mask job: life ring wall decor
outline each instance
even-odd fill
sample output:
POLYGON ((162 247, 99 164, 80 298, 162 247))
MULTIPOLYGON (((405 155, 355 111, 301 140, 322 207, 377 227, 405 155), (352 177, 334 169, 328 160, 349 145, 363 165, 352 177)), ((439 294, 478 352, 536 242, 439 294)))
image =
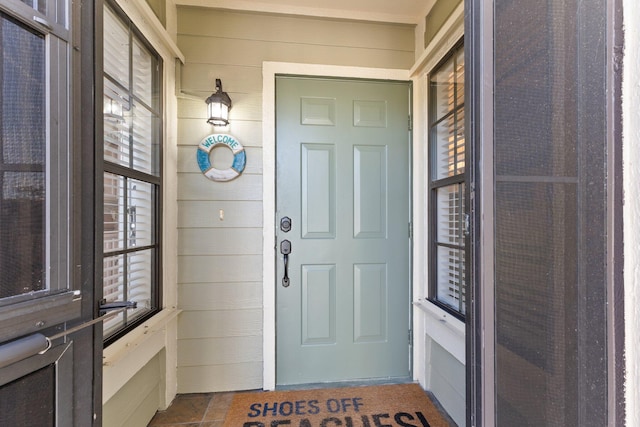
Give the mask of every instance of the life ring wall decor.
POLYGON ((236 140, 233 136, 226 134, 213 134, 206 137, 200 142, 197 152, 197 159, 198 165, 202 173, 209 179, 213 181, 229 181, 234 179, 241 175, 246 165, 246 153, 241 143, 236 140), (212 150, 218 146, 225 146, 232 150, 234 158, 232 165, 227 169, 222 170, 214 168, 211 163, 210 155, 212 150))

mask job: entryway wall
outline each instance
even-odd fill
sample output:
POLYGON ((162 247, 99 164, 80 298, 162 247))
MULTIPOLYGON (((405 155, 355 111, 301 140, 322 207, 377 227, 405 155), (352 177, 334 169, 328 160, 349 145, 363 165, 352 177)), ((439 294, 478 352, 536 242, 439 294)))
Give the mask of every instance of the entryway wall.
MULTIPOLYGON (((110 400, 114 403, 111 409, 112 413, 122 413, 123 407, 130 413, 140 414, 140 407, 136 404, 148 396, 155 400, 150 405, 146 405, 151 416, 157 407, 162 408, 175 393, 175 382, 172 359, 175 348, 173 318, 175 311, 171 305, 175 300, 171 292, 176 289, 170 277, 175 271, 174 267, 167 268, 167 263, 172 263, 176 258, 170 250, 165 256, 166 279, 165 286, 169 288, 169 295, 165 294, 165 304, 168 314, 154 321, 163 324, 170 322, 169 326, 156 329, 143 325, 140 329, 147 338, 143 339, 135 338, 124 343, 121 349, 109 348, 105 364, 105 400, 110 400), (158 382, 158 387, 152 386, 150 394, 141 395, 139 384, 151 384, 146 378, 155 378, 158 382), (141 352, 150 354, 156 349, 164 349, 151 358, 140 358, 137 354, 141 352), (154 346, 148 346, 149 340, 153 340, 154 346), (141 360, 148 361, 140 368, 141 360), (116 363, 108 362, 111 357, 116 363), (135 399, 127 399, 122 396, 127 396, 135 399), (135 353, 136 357, 130 357, 135 353)), ((246 90, 251 91, 253 101, 238 103, 231 116, 238 118, 238 127, 246 126, 241 130, 243 137, 250 136, 261 137, 260 127, 261 115, 256 112, 260 109, 259 92, 260 71, 257 62, 246 67, 253 70, 236 78, 234 74, 246 66, 235 67, 228 64, 205 64, 201 68, 206 70, 211 84, 220 70, 227 70, 223 77, 238 82, 234 96, 244 97, 246 90), (250 82, 251 89, 246 89, 239 82, 245 79, 250 82), (246 79, 250 73, 253 77, 246 79)), ((637 92, 638 82, 638 70, 640 63, 637 49, 640 31, 637 24, 640 20, 640 7, 635 0, 624 0, 626 43, 624 67, 624 117, 632 117, 637 113, 640 102, 637 92)), ((625 189, 627 196, 625 207, 625 236, 637 236, 637 214, 640 210, 640 197, 632 197, 638 193, 634 172, 638 170, 632 166, 640 159, 637 141, 640 137, 640 130, 636 121, 625 120, 624 135, 625 189)), ((640 370, 637 364, 639 351, 636 338, 640 323, 640 319, 635 310, 627 310, 626 333, 626 410, 627 425, 640 425, 640 413, 637 402, 640 402, 640 370)), ((201 101, 184 97, 181 102, 181 150, 189 154, 181 156, 181 174, 197 174, 191 169, 191 147, 184 137, 192 133, 197 137, 212 132, 204 122, 201 101)), ((628 239, 625 243, 625 281, 630 285, 638 282, 640 267, 640 256, 636 239, 628 239)), ((245 201, 248 205, 256 207, 255 211, 245 209, 236 211, 239 227, 261 228, 259 209, 262 201, 250 199, 245 201)), ((428 67, 421 64, 420 59, 412 70, 414 81, 414 93, 417 99, 414 109, 415 114, 419 116, 420 106, 420 99, 424 99, 425 88, 423 71, 428 67)), ((233 310, 234 305, 228 301, 228 295, 222 294, 214 300, 204 301, 201 305, 191 302, 189 306, 192 311, 196 307, 204 307, 208 310, 233 310)), ((168 13, 166 28, 168 32, 162 34, 160 43, 152 36, 151 41, 157 49, 164 44, 173 45, 176 13, 168 13)), ((245 293, 239 292, 232 296, 241 308, 256 310, 256 305, 248 305, 243 303, 258 301, 261 297, 255 287, 248 287, 249 291, 245 293)), ((173 125, 169 124, 167 131, 169 152, 165 152, 170 175, 177 176, 173 168, 176 162, 173 150, 175 139, 173 125)), ((162 26, 154 21, 153 12, 150 11, 141 18, 134 18, 134 22, 142 27, 145 36, 150 37, 147 25, 162 30, 162 26)), ((640 302, 640 294, 636 286, 626 286, 625 292, 626 307, 636 307, 640 302)), ((232 364, 232 358, 240 352, 255 351, 256 360, 263 360, 258 340, 254 340, 253 345, 224 358, 227 364, 232 364)), ((166 113, 168 122, 173 123, 176 117, 173 107, 174 99, 170 99, 171 108, 166 113)), ((126 5, 145 8, 146 2, 130 2, 118 1, 121 6, 126 5)), ((236 326, 232 321, 221 324, 223 331, 235 331, 236 326)), ((173 210, 176 206, 168 207, 170 220, 166 220, 168 231, 173 225, 173 210)), ((193 221, 181 215, 181 228, 188 228, 193 221)), ((169 49, 169 54, 165 55, 170 63, 174 55, 180 56, 176 49, 169 49)), ((205 221, 213 220, 204 212, 200 216, 200 224, 209 224, 205 221)), ((171 231, 165 234, 172 243, 165 246, 175 247, 175 240, 171 231)), ((426 369, 420 374, 421 364, 417 362, 414 366, 417 375, 425 376, 426 369)), ((420 137, 427 137, 417 129, 415 133, 416 145, 420 142, 420 137)), ((254 334, 261 334, 261 322, 257 319, 254 334)), ((428 350, 426 345, 421 348, 417 345, 415 350, 423 355, 428 350)), ((170 72, 166 88, 171 88, 174 73, 170 72)), ((208 95, 213 88, 200 89, 200 96, 208 95)), ((420 40, 424 29, 416 28, 416 40, 420 40)), ((175 200, 172 196, 175 185, 170 185, 171 188, 166 200, 175 200)), ((173 0, 167 0, 167 11, 175 7, 173 0)), ((406 59, 398 62, 403 67, 414 62, 406 59)), ((423 52, 420 43, 416 43, 417 57, 423 52)), ((213 199, 204 203, 224 203, 228 201, 213 199)), ((286 60, 292 61, 296 60, 293 55, 285 54, 286 60)), ((422 273, 417 270, 414 280, 419 281, 422 273)), ((225 37, 218 37, 216 43, 225 43, 225 37)), ((346 61, 343 55, 339 62, 353 62, 353 57, 346 61)), ((268 33, 272 36, 278 33, 273 27, 268 33)), ((434 333, 425 333, 424 325, 421 332, 426 336, 430 336, 434 333)), ((321 38, 326 42, 331 38, 325 34, 321 38)), ((173 98, 174 91, 169 91, 169 98, 173 98)), ((228 351, 222 348, 218 350, 219 354, 228 351)), ((416 330, 416 339, 419 339, 420 331, 416 330)), ((268 43, 276 46, 279 42, 272 41, 268 43)), ((218 359, 218 354, 212 354, 211 358, 218 359)), ((257 153, 261 152, 259 145, 255 147, 257 153)), ((182 358, 181 366, 188 366, 182 358)), ((421 202, 417 193, 416 203, 421 202)), ((427 323, 418 321, 418 326, 427 323)), ((115 425, 124 425, 119 420, 115 425)), ((324 52, 331 51, 329 46, 324 52)), ((298 42, 297 38, 289 39, 298 42)), ((420 255, 419 248, 415 253, 420 255)), ((272 51, 268 56, 275 55, 272 51)), ((416 360, 426 360, 422 357, 416 360)), ((257 170, 254 174, 262 173, 257 170)), ((224 336, 233 336, 228 333, 224 336)))
MULTIPOLYGON (((252 102, 235 103, 236 107, 232 112, 232 117, 237 118, 236 125, 230 130, 235 133, 241 132, 244 138, 255 136, 257 141, 261 139, 260 123, 261 117, 257 112, 260 108, 260 71, 258 62, 246 66, 247 73, 235 74, 245 70, 245 66, 231 66, 223 63, 203 64, 200 68, 204 74, 208 74, 209 82, 188 82, 190 86, 200 85, 199 96, 208 96, 213 90, 212 84, 219 71, 226 81, 235 80, 233 97, 244 98, 247 92, 253 93, 252 102), (250 82, 247 87, 243 80, 250 82)), ((640 20, 640 7, 635 0, 624 0, 625 20, 625 27, 627 35, 624 74, 624 98, 625 117, 633 117, 640 106, 640 99, 634 91, 638 84, 637 71, 640 66, 640 60, 637 49, 640 31, 637 24, 640 20)), ((627 360, 626 390, 627 400, 627 425, 640 425, 640 411, 636 402, 640 402, 640 370, 637 363, 639 351, 636 338, 640 323, 640 319, 634 310, 628 310, 626 342, 627 360)), ((201 100, 190 100, 184 97, 181 101, 180 111, 181 117, 180 121, 181 166, 180 175, 188 174, 197 175, 195 171, 191 170, 192 153, 193 145, 197 144, 189 140, 188 135, 192 139, 196 139, 211 132, 211 128, 201 119, 205 116, 201 104, 201 100)), ((636 121, 625 120, 625 166, 630 166, 624 168, 627 194, 633 195, 638 193, 633 173, 638 170, 632 166, 640 159, 637 141, 640 137, 640 130, 636 121)), ((639 279, 640 263, 636 239, 628 239, 625 243, 625 279, 627 283, 637 283, 639 279)), ((261 228, 260 213, 261 200, 244 200, 245 205, 256 207, 255 212, 250 209, 237 210, 234 224, 240 224, 238 227, 261 228)), ((625 234, 629 236, 637 236, 637 214, 640 210, 640 197, 628 197, 625 207, 625 234)), ((242 286, 237 286, 238 292, 230 297, 240 302, 239 306, 250 311, 260 310, 257 302, 261 297, 258 285, 254 287, 247 286, 248 292, 241 292, 242 286)), ((234 305, 228 301, 230 293, 221 293, 214 301, 204 301, 200 306, 192 302, 187 305, 191 311, 203 306, 212 311, 223 310, 233 310, 234 305)), ((135 373, 144 371, 127 358, 121 360, 122 382, 129 378, 131 383, 141 383, 135 373)), ((414 108, 415 116, 419 114, 419 99, 425 92, 425 87, 420 85, 421 78, 418 77, 424 67, 419 67, 411 70, 419 74, 414 74, 414 93, 418 99, 414 108)), ((625 299, 628 307, 636 307, 640 302, 640 294, 636 286, 627 286, 625 299)), ((222 363, 229 363, 238 352, 255 352, 257 361, 262 359, 259 340, 253 340, 253 347, 246 347, 232 355, 227 355, 222 363)), ((221 330, 227 331, 225 337, 234 335, 228 331, 238 330, 230 320, 221 330)), ((168 23, 167 28, 172 40, 174 32, 168 28, 173 27, 169 22, 175 19, 175 13, 168 13, 168 23)), ((186 218, 181 211, 181 230, 194 222, 186 218)), ((201 214, 200 224, 206 225, 215 218, 207 218, 207 211, 201 214)), ((234 201, 219 200, 205 200, 209 205, 231 203, 234 201)), ((405 67, 413 64, 413 59, 407 59, 393 65, 405 67)), ((288 53, 283 55, 287 58, 278 60, 296 61, 295 57, 288 53)), ((420 43, 416 43, 417 56, 421 56, 423 49, 420 43)), ((170 383, 168 389, 176 384, 169 378, 162 378, 163 383, 170 383)), ((420 40, 424 29, 417 28, 416 33, 416 39, 420 40)), ((210 357, 219 360, 218 354, 231 350, 219 350, 210 357)), ((226 44, 225 37, 218 37, 215 44, 226 44)), ((260 320, 256 320, 255 325, 259 336, 261 325, 260 320)), ((259 142, 257 147, 249 147, 260 154, 261 150, 259 142)), ((267 32, 272 37, 278 32, 273 28, 267 32)), ((165 340, 167 344, 175 344, 168 335, 165 340)), ((152 15, 147 15, 145 22, 153 22, 152 15)), ((330 37, 324 34, 322 38, 326 44, 330 37)), ((416 130, 416 141, 423 134, 416 130)), ((420 367, 420 363, 414 366, 417 374, 420 367)), ((131 407, 134 402, 126 401, 126 406, 131 407)), ((187 366, 184 357, 181 362, 181 366, 187 366)), ((173 1, 167 0, 168 11, 173 1)), ((139 393, 134 392, 130 395, 139 398, 139 393)), ((115 392, 114 398, 119 397, 121 392, 115 392)), ((152 360, 148 365, 155 366, 156 362, 152 360)), ((171 165, 175 164, 175 158, 171 157, 171 165)), ((264 44, 278 45, 275 41, 264 44)), ((114 412, 121 410, 122 407, 114 408, 114 412)), ((298 41, 298 38, 289 38, 288 40, 298 41)), ((113 378, 112 372, 105 377, 113 378)), ((159 368, 162 376, 165 369, 159 368)), ((220 16, 216 12, 211 16, 220 16)), ((330 48, 322 49, 326 53, 330 48)), ((180 200, 182 206, 186 200, 180 200)), ((426 350, 417 348, 418 352, 426 350)), ((354 61, 351 57, 349 65, 354 61)), ((192 79, 194 74, 188 74, 192 79)), ((181 258, 189 256, 182 254, 181 258)), ((191 58, 198 58, 197 54, 191 58)), ((133 390, 140 390, 136 386, 133 390)), ((345 62, 343 57, 340 62, 345 62)), ((419 277, 421 272, 416 272, 419 277)), ((421 202, 417 198, 416 203, 421 202)), ((414 124, 419 125, 419 121, 414 124)), ((420 253, 417 249, 416 254, 420 253)))
POLYGON ((274 355, 263 354, 263 242, 270 236, 263 236, 263 153, 263 98, 263 61, 404 70, 402 75, 408 80, 408 70, 414 62, 414 26, 224 11, 191 7, 178 7, 178 44, 186 59, 181 73, 182 93, 191 95, 179 99, 178 181, 179 238, 178 243, 179 266, 178 293, 181 313, 178 328, 178 389, 179 393, 263 388, 263 362, 274 355), (247 153, 247 166, 242 176, 232 182, 222 183, 209 181, 201 174, 195 161, 195 149, 201 139, 214 132, 229 132, 244 145, 247 153), (213 92, 215 78, 220 78, 233 103, 230 127, 214 129, 205 122, 205 98, 213 92))
MULTIPOLYGON (((186 57, 180 79, 178 158, 179 261, 178 291, 181 313, 178 328, 178 393, 270 388, 276 383, 273 374, 275 343, 270 341, 274 328, 269 283, 274 275, 267 262, 263 265, 263 255, 273 250, 273 236, 267 224, 274 223, 273 200, 262 200, 272 182, 264 165, 274 165, 272 143, 263 139, 271 131, 264 129, 274 93, 267 85, 273 83, 275 74, 321 74, 338 76, 408 80, 417 58, 422 66, 414 72, 414 207, 414 218, 424 218, 425 135, 423 130, 425 89, 422 79, 425 65, 423 43, 424 26, 403 25, 225 11, 192 7, 178 7, 178 45, 186 57), (195 149, 201 139, 213 132, 229 132, 243 144, 247 152, 247 167, 240 178, 226 183, 213 183, 202 176, 195 161, 195 149), (215 78, 220 78, 233 101, 230 127, 214 129, 205 122, 205 98, 212 92, 215 78), (267 225, 263 234, 263 217, 267 225)), ((426 387, 440 387, 447 409, 464 421, 464 331, 454 324, 459 338, 451 342, 438 342, 438 330, 425 329, 442 325, 437 310, 429 322, 420 305, 424 303, 426 265, 414 272, 414 293, 418 299, 414 313, 414 377, 426 387), (451 374, 436 378, 431 372, 447 372, 451 374), (437 361, 436 365, 426 363, 427 358, 437 361)), ((418 221, 414 241, 414 265, 425 259, 424 225, 418 221)))

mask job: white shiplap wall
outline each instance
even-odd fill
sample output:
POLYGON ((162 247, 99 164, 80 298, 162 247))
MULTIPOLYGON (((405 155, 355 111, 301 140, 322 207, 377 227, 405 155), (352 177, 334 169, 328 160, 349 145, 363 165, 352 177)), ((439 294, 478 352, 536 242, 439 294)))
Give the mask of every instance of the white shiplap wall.
POLYGON ((158 409, 162 407, 161 396, 164 385, 160 382, 164 379, 158 374, 163 368, 163 358, 161 354, 157 354, 130 378, 128 382, 103 406, 103 413, 102 426, 107 427, 137 427, 147 425, 158 409))
POLYGON ((178 45, 187 59, 181 71, 181 90, 184 96, 179 100, 178 203, 179 307, 183 310, 178 325, 178 389, 180 393, 251 389, 263 387, 262 320, 262 65, 264 61, 275 61, 362 67, 410 69, 414 58, 414 26, 237 12, 191 7, 178 7, 178 45), (200 173, 195 160, 196 148, 201 139, 215 130, 205 122, 206 110, 204 100, 213 91, 215 78, 221 78, 224 90, 232 97, 231 125, 227 128, 214 129, 220 133, 230 133, 243 144, 247 152, 247 166, 243 175, 234 181, 223 183, 209 181, 200 173), (220 219, 220 210, 224 211, 224 220, 220 219))

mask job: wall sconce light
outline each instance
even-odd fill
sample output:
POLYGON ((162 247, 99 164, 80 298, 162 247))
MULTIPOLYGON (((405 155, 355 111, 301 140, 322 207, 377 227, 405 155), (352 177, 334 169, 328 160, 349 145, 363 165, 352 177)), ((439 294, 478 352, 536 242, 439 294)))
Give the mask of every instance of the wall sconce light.
POLYGON ((216 79, 216 92, 206 99, 208 115, 207 122, 214 126, 225 126, 229 124, 229 111, 233 105, 228 94, 222 90, 222 84, 220 79, 216 79))
POLYGON ((123 121, 124 119, 123 111, 123 107, 121 103, 105 95, 103 103, 103 108, 104 118, 109 120, 116 121, 123 121))

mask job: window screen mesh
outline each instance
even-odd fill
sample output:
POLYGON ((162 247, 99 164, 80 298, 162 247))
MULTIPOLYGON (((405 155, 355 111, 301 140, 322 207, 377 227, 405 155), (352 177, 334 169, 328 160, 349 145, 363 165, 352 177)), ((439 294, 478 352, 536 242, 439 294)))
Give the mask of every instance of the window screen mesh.
POLYGON ((2 92, 0 99, 0 299, 49 288, 46 279, 45 240, 46 230, 45 218, 46 200, 45 173, 46 155, 46 143, 45 42, 44 38, 31 32, 21 25, 0 14, 0 42, 3 54, 0 60, 0 84, 2 92))
POLYGON ((603 2, 595 1, 587 7, 578 7, 577 1, 557 2, 531 2, 527 0, 496 0, 494 46, 495 57, 494 106, 495 218, 495 252, 496 418, 498 426, 607 426, 606 391, 605 251, 605 127, 604 54, 603 45, 604 35, 603 2))

